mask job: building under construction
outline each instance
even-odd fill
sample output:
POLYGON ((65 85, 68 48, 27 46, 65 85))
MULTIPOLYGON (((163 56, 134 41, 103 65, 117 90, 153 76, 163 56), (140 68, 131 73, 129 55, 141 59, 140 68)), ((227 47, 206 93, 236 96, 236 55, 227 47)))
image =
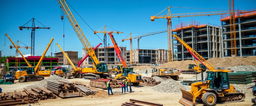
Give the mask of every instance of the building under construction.
POLYGON ((130 55, 130 51, 127 51, 126 55, 126 59, 128 63, 137 64, 159 64, 166 63, 168 58, 168 54, 167 50, 161 49, 137 49, 132 51, 132 56, 130 55), (133 59, 130 58, 132 57, 133 59))
MULTIPOLYGON (((222 57, 222 39, 221 28, 219 27, 208 25, 187 25, 189 26, 184 26, 173 30, 173 33, 176 34, 183 40, 187 43, 195 50, 206 59, 216 57, 222 57)), ((174 60, 189 60, 193 59, 190 53, 178 42, 176 43, 174 40, 174 45, 177 50, 177 51, 174 52, 174 60)))
MULTIPOLYGON (((6 59, 6 66, 7 70, 13 70, 22 69, 26 69, 28 66, 22 57, 10 57, 6 59)), ((51 69, 58 65, 58 58, 44 58, 42 62, 41 67, 43 69, 51 69)), ((39 61, 41 56, 30 56, 26 57, 26 58, 32 66, 36 66, 38 62, 39 61)))
MULTIPOLYGON (((237 13, 236 18, 235 16, 236 24, 236 41, 237 55, 242 57, 243 56, 256 56, 256 11, 252 11, 254 12, 244 13, 237 13)), ((226 17, 221 19, 222 26, 223 30, 223 46, 224 56, 231 56, 231 48, 230 29, 230 17, 226 17)))
MULTIPOLYGON (((105 47, 100 47, 95 50, 96 55, 101 63, 102 62, 109 64, 121 64, 117 55, 115 51, 113 46, 109 46, 111 47, 103 48, 105 47)), ((122 56, 125 57, 126 47, 119 47, 122 53, 122 56)), ((83 63, 83 65, 88 64, 92 64, 92 62, 88 57, 83 63)), ((87 54, 85 50, 83 50, 83 57, 87 54)))
MULTIPOLYGON (((78 63, 78 52, 76 51, 64 51, 66 52, 73 63, 76 64, 78 63)), ((65 57, 64 56, 62 52, 59 52, 55 53, 55 58, 56 56, 59 60, 59 64, 64 65, 68 65, 69 63, 65 57)))

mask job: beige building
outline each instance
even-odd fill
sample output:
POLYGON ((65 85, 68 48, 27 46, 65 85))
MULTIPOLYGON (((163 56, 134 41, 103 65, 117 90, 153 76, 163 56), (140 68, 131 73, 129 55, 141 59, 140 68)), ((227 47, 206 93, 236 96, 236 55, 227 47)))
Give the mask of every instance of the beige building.
MULTIPOLYGON (((74 64, 77 64, 79 60, 78 59, 78 52, 76 51, 65 51, 68 55, 71 60, 74 64)), ((55 53, 55 58, 56 56, 59 60, 58 63, 64 65, 68 65, 69 64, 67 60, 62 53, 63 52, 59 52, 55 53)))

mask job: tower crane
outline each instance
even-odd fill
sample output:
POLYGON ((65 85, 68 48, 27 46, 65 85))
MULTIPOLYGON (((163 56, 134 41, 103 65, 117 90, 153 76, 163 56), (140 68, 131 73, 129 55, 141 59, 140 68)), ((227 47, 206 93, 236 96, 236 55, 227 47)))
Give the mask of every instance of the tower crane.
POLYGON ((86 37, 83 31, 79 25, 77 21, 65 0, 58 0, 59 5, 60 3, 61 8, 64 12, 70 23, 77 35, 77 36, 90 57, 93 61, 94 67, 96 70, 91 74, 100 74, 102 78, 106 72, 107 74, 108 72, 108 67, 106 63, 101 63, 96 56, 95 52, 91 46, 90 43, 86 37))
POLYGON ((20 31, 21 30, 26 29, 31 29, 31 55, 34 56, 35 54, 35 31, 38 29, 50 29, 50 27, 40 27, 36 26, 35 22, 35 18, 32 18, 32 19, 28 21, 28 22, 21 26, 19 26, 20 31), (25 26, 26 24, 30 22, 31 21, 32 22, 32 26, 25 26))
POLYGON ((156 19, 165 19, 167 20, 167 24, 168 38, 168 61, 173 61, 173 55, 172 50, 173 52, 173 47, 172 30, 172 18, 190 17, 195 16, 206 16, 217 15, 221 15, 228 14, 228 12, 224 11, 220 11, 204 12, 200 12, 188 13, 172 14, 171 13, 171 7, 167 7, 167 8, 160 12, 159 14, 161 14, 165 11, 167 10, 167 14, 165 15, 160 15, 152 16, 150 17, 151 21, 154 21, 156 19))
POLYGON ((133 64, 133 56, 132 49, 133 51, 132 46, 132 39, 137 39, 137 49, 140 49, 140 39, 144 37, 151 36, 152 35, 159 34, 167 32, 166 29, 165 31, 153 32, 141 35, 140 35, 133 37, 132 38, 132 33, 130 33, 130 37, 125 39, 122 39, 122 43, 123 42, 127 40, 130 40, 130 63, 133 64))
POLYGON ((108 62, 108 58, 107 45, 107 34, 111 32, 113 33, 117 33, 118 34, 122 32, 114 31, 107 31, 107 28, 105 24, 104 29, 103 31, 94 31, 94 34, 101 33, 103 33, 104 37, 103 41, 104 45, 104 60, 106 64, 108 62))
MULTIPOLYGON (((28 46, 24 46, 16 45, 18 49, 19 48, 31 49, 32 48, 28 46)), ((10 49, 15 48, 14 46, 10 45, 10 49)), ((18 51, 16 49, 16 56, 18 56, 18 51)), ((17 44, 18 43, 21 41, 17 40, 17 44)))

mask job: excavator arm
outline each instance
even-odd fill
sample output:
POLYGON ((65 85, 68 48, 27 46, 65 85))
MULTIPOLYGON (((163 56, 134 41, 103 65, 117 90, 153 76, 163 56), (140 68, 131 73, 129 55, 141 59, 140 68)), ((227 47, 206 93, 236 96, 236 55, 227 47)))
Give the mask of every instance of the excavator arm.
POLYGON ((48 50, 54 39, 52 38, 48 44, 41 57, 40 58, 40 59, 37 64, 34 68, 34 72, 37 73, 39 69, 46 54, 48 50))
POLYGON ((24 56, 20 50, 18 48, 16 44, 15 46, 15 44, 12 40, 8 34, 5 34, 5 35, 10 41, 18 52, 22 57, 30 69, 31 67, 32 69, 32 66, 24 56))
POLYGON ((115 39, 113 35, 111 31, 110 33, 107 34, 109 35, 112 42, 114 46, 114 49, 123 66, 125 68, 127 68, 127 64, 123 57, 122 58, 122 53, 118 45, 115 40, 115 39))

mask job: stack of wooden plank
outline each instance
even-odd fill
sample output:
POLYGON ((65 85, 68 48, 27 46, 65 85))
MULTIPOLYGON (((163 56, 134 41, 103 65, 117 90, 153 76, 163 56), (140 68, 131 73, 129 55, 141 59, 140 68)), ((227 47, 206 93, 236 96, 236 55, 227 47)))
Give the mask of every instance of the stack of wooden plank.
POLYGON ((255 80, 256 76, 256 72, 254 71, 236 71, 238 72, 230 73, 229 74, 230 83, 237 84, 245 84, 252 83, 252 80, 255 80))
POLYGON ((97 92, 93 91, 84 85, 80 84, 72 83, 64 81, 47 81, 47 89, 51 91, 58 96, 62 98, 77 97, 85 96, 89 95, 93 95, 97 92))
POLYGON ((33 103, 37 101, 38 100, 33 100, 33 98, 30 98, 25 92, 21 91, 17 92, 12 92, 0 93, 0 106, 15 105, 22 104, 33 103))

